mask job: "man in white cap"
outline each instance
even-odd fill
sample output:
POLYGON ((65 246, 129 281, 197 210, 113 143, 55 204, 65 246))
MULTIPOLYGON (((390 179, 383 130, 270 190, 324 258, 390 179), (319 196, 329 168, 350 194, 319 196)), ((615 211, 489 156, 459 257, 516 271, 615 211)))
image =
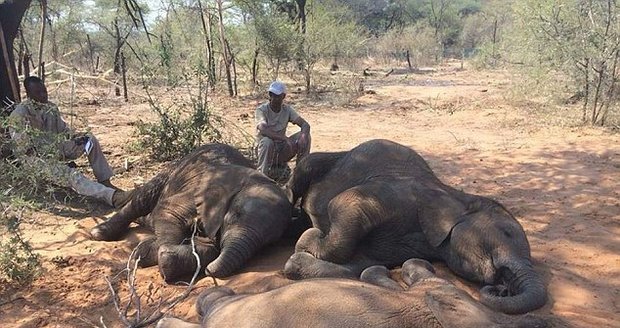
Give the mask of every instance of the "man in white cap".
POLYGON ((273 177, 271 170, 275 167, 285 166, 287 162, 296 156, 297 162, 309 153, 311 144, 310 131, 310 125, 290 106, 283 103, 286 93, 286 88, 285 84, 279 81, 275 81, 270 84, 268 91, 269 95, 269 102, 263 104, 256 109, 255 116, 257 131, 258 155, 258 170, 267 175, 273 177), (286 130, 289 122, 299 126, 302 130, 290 136, 286 136, 286 130))

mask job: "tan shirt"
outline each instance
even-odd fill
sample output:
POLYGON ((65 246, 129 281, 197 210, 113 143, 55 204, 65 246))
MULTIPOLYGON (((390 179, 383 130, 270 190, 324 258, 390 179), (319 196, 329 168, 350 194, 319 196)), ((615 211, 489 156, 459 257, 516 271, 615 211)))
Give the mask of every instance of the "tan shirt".
MULTIPOLYGON (((289 122, 292 122, 296 120, 301 116, 290 106, 285 104, 282 105, 282 109, 277 113, 272 110, 270 105, 268 102, 256 108, 255 115, 255 119, 257 127, 261 123, 266 123, 267 127, 279 135, 286 136, 286 130, 289 122)), ((257 137, 262 137, 260 131, 257 131, 257 137)))
POLYGON ((9 130, 11 137, 15 144, 15 150, 16 154, 23 155, 34 151, 38 155, 63 155, 63 148, 70 145, 64 145, 71 136, 72 132, 62 118, 57 105, 51 102, 45 103, 40 103, 27 99, 16 106, 9 116, 9 130))

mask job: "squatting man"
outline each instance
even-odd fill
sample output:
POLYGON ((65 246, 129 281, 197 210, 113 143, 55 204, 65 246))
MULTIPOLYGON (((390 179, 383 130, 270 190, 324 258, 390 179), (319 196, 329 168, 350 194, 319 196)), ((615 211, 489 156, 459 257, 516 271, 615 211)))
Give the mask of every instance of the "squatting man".
POLYGON ((287 162, 296 157, 297 162, 310 152, 311 143, 310 132, 310 126, 289 104, 284 104, 284 100, 286 96, 286 87, 284 83, 279 81, 275 81, 270 84, 268 91, 269 97, 269 101, 258 107, 255 112, 255 117, 257 133, 258 170, 268 176, 273 177, 275 168, 285 166, 287 162), (289 122, 293 123, 302 129, 298 132, 287 138, 286 131, 289 122))

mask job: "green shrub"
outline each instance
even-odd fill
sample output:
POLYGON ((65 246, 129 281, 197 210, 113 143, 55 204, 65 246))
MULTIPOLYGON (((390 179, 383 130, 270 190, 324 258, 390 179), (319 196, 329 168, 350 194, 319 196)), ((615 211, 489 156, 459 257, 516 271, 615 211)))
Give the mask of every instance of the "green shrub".
POLYGON ((19 198, 14 198, 8 199, 8 206, 3 205, 7 197, 3 191, 3 195, 0 199, 0 209, 3 211, 0 214, 0 282, 4 283, 22 285, 30 283, 41 271, 39 256, 34 253, 29 243, 22 238, 19 228, 20 218, 16 213, 22 211, 11 211, 10 208, 24 208, 19 198))

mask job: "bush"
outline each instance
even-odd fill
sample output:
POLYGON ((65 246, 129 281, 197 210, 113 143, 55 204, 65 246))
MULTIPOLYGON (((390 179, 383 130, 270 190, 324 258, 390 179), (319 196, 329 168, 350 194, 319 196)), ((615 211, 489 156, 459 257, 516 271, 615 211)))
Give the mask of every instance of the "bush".
POLYGON ((5 283, 22 285, 30 283, 40 272, 40 265, 39 256, 34 253, 29 243, 22 238, 19 230, 20 218, 3 205, 1 206, 2 212, 0 215, 0 282, 5 283))
POLYGON ((165 94, 171 96, 171 101, 155 98, 149 91, 149 77, 143 80, 144 87, 147 91, 149 105, 158 118, 155 122, 148 122, 140 121, 137 126, 138 142, 138 147, 147 150, 152 158, 162 161, 178 159, 204 144, 217 142, 230 144, 241 149, 250 149, 252 145, 252 138, 235 126, 210 110, 207 99, 208 89, 206 81, 206 71, 202 65, 198 65, 198 68, 189 74, 184 74, 178 82, 168 88, 165 94))

